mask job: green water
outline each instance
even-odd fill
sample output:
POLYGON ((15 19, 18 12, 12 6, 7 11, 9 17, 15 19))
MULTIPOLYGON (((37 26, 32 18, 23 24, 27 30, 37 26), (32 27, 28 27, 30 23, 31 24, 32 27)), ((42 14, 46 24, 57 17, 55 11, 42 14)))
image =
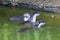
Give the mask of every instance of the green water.
POLYGON ((51 13, 41 12, 41 15, 36 19, 41 20, 45 20, 46 21, 46 25, 45 25, 40 28, 35 30, 36 29, 32 30, 29 30, 23 33, 17 33, 18 30, 24 27, 27 27, 29 25, 18 25, 20 21, 15 21, 17 22, 13 21, 13 22, 8 20, 8 18, 15 16, 17 16, 21 15, 25 12, 33 13, 32 12, 34 11, 32 10, 28 10, 24 9, 26 10, 20 9, 18 9, 6 7, 0 7, 0 40, 60 40, 60 14, 56 14, 52 13, 54 14, 51 13), (55 15, 56 17, 55 18, 51 18, 51 15, 55 15))

